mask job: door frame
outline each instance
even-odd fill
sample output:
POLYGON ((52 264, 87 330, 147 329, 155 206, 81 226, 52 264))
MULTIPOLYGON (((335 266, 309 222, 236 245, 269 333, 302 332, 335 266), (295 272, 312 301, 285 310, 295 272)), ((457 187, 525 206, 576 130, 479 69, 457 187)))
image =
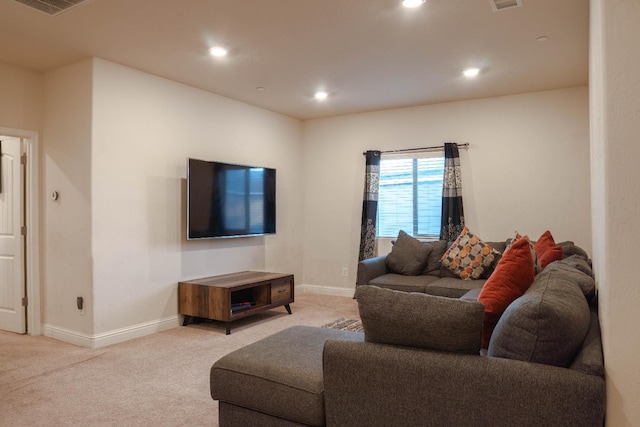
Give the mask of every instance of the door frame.
POLYGON ((25 241, 26 251, 26 296, 28 300, 27 309, 27 335, 42 335, 41 310, 40 257, 39 198, 40 194, 39 181, 39 141, 38 132, 0 127, 0 135, 20 138, 25 141, 25 152, 27 160, 26 167, 26 184, 23 190, 26 204, 25 215, 25 224, 27 228, 27 233, 25 241))

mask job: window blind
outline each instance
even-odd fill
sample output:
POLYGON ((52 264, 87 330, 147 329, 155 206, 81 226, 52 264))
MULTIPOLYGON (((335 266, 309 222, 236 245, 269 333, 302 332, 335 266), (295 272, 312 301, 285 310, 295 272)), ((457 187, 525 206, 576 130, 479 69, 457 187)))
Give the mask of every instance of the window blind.
POLYGON ((440 231, 443 173, 444 165, 444 152, 424 152, 426 153, 384 154, 381 159, 378 204, 377 233, 378 237, 396 237, 400 229, 416 237, 439 237, 440 231))

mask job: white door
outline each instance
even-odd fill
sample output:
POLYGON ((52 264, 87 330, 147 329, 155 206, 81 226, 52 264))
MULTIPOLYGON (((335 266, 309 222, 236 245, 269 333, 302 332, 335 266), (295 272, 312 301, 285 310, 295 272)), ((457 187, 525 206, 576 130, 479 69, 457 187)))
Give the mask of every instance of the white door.
POLYGON ((23 167, 21 163, 22 146, 20 138, 0 137, 2 154, 1 160, 0 219, 0 329, 18 333, 26 333, 26 308, 23 304, 23 298, 25 294, 24 267, 24 239, 21 232, 24 217, 23 208, 23 167))

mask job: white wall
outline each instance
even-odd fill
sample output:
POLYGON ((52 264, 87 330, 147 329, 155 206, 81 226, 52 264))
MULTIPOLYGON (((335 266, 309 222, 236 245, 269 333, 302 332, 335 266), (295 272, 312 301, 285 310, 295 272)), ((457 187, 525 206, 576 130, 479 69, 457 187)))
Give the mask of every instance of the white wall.
POLYGON ((465 220, 470 229, 486 240, 502 240, 513 235, 515 230, 535 238, 549 228, 557 240, 572 240, 590 253, 591 247, 588 90, 585 86, 567 89, 368 113, 308 121, 304 123, 304 142, 303 161, 305 198, 304 213, 304 283, 312 287, 327 288, 354 289, 356 273, 364 179, 364 151, 371 149, 386 150, 440 145, 447 141, 471 143, 470 150, 461 152, 465 220), (348 278, 342 277, 341 272, 346 266, 349 270, 348 278))
POLYGON ((102 60, 94 59, 91 177, 94 274, 95 334, 99 336, 121 329, 165 319, 177 321, 177 283, 181 280, 251 269, 294 273, 297 281, 302 277, 301 242, 301 122, 293 119, 102 60), (185 186, 187 157, 265 166, 277 169, 277 234, 273 236, 186 242, 185 237, 185 186))
POLYGON ((640 426, 640 342, 638 335, 640 288, 636 271, 638 240, 640 233, 640 145, 637 140, 640 133, 640 50, 640 2, 632 0, 591 0, 590 80, 591 112, 593 226, 594 246, 594 269, 599 289, 600 314, 605 362, 607 393, 606 424, 612 426, 640 426))
MULTIPOLYGON (((305 123, 98 59, 59 69, 46 74, 43 193, 43 274, 45 321, 51 327, 78 333, 84 338, 108 340, 125 330, 164 321, 176 324, 177 300, 176 285, 179 280, 246 269, 260 269, 295 273, 297 285, 305 284, 307 290, 351 295, 355 282, 363 185, 364 150, 418 147, 450 141, 471 142, 471 150, 462 152, 465 207, 468 226, 488 240, 506 238, 516 230, 536 236, 549 227, 558 240, 570 239, 590 251, 587 88, 578 88, 378 112, 309 121, 305 123), (261 238, 188 242, 184 240, 185 168, 187 156, 275 167, 278 171, 278 235, 261 238), (75 307, 75 296, 84 296, 87 304, 83 318, 75 307), (60 202, 54 204, 47 196, 54 189, 61 192, 60 202), (524 190, 515 190, 512 183, 519 182, 524 190), (341 274, 346 266, 348 278, 341 274)), ((16 126, 41 115, 34 103, 9 126, 16 126)), ((38 76, 22 71, 31 81, 29 96, 37 100, 38 76)))
POLYGON ((42 76, 38 73, 30 71, 0 62, 0 127, 12 128, 16 129, 34 131, 40 131, 42 124, 42 76))
POLYGON ((42 167, 43 193, 41 209, 42 219, 42 237, 41 241, 43 298, 45 334, 50 336, 91 334, 93 330, 93 311, 90 303, 82 314, 76 307, 76 298, 80 296, 88 303, 92 300, 91 211, 91 89, 91 61, 85 61, 46 73, 44 80, 44 111, 42 167), (47 197, 54 190, 60 194, 59 200, 53 201, 47 197))

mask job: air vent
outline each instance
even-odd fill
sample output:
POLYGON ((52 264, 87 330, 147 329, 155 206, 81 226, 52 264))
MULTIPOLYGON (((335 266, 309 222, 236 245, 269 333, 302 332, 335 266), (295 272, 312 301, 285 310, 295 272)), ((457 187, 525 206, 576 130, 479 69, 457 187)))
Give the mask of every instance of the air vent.
POLYGON ((58 15, 82 4, 91 2, 93 0, 13 0, 19 3, 31 7, 52 16, 58 15))
POLYGON ((504 10, 522 6, 522 0, 488 0, 494 12, 496 12, 504 10))

